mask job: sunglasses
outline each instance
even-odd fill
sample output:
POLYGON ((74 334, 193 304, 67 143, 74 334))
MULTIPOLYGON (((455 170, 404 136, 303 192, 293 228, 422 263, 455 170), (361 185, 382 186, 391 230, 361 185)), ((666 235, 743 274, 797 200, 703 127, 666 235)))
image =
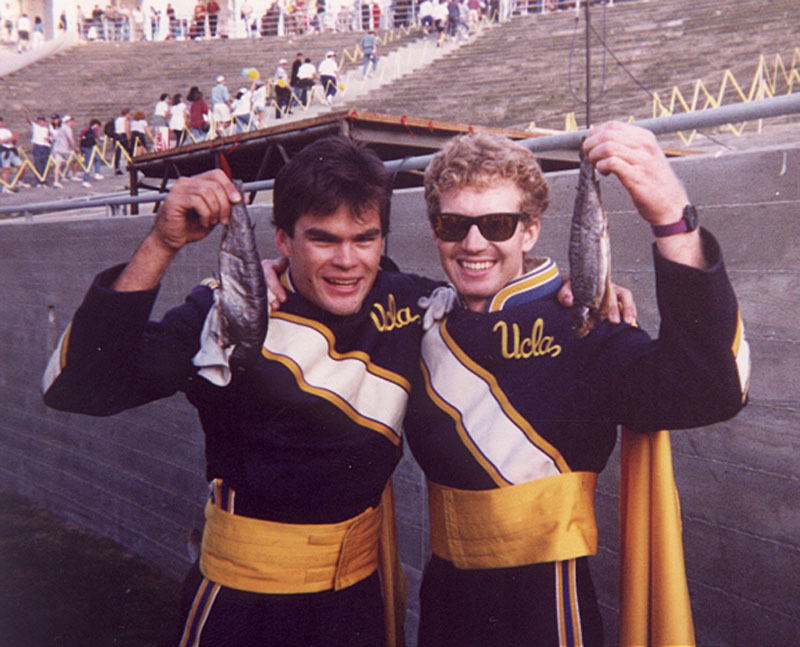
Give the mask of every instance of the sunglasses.
POLYGON ((465 238, 472 225, 477 225, 482 236, 487 240, 494 242, 500 242, 505 241, 512 237, 516 230, 519 220, 527 217, 522 213, 493 213, 475 217, 454 213, 434 213, 429 217, 436 236, 441 240, 447 242, 458 242, 465 238))

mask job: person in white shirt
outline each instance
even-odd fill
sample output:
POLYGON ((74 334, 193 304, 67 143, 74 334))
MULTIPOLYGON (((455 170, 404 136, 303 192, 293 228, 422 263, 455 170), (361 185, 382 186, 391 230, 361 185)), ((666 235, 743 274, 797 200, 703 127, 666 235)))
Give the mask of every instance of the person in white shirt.
POLYGON ((152 142, 155 139, 143 112, 137 110, 133 116, 130 123, 131 137, 131 153, 133 157, 139 152, 147 152, 147 141, 149 138, 152 142))
POLYGON ((267 94, 267 87, 262 80, 259 79, 254 82, 254 88, 252 96, 252 105, 254 112, 254 119, 258 128, 262 128, 266 126, 267 94))
POLYGON ((299 100, 304 107, 307 107, 309 103, 309 92, 313 87, 317 74, 317 70, 310 58, 306 57, 304 61, 300 66, 297 74, 298 80, 299 100))
POLYGON ((168 93, 162 93, 158 101, 155 106, 153 120, 153 127, 155 130, 155 151, 161 151, 166 150, 170 148, 169 118, 171 100, 168 93))
POLYGON ((176 93, 172 99, 172 105, 170 111, 169 126, 174 142, 175 147, 183 145, 188 117, 188 110, 180 93, 176 93))
MULTIPOLYGON (((2 193, 9 193, 13 192, 9 185, 9 182, 12 168, 19 167, 22 165, 22 161, 18 154, 16 143, 19 137, 5 126, 3 117, 0 117, 0 169, 2 169, 2 180, 3 184, 2 193)), ((26 183, 19 181, 19 186, 27 187, 31 186, 26 183)))
POLYGON ((34 186, 45 186, 45 175, 52 142, 50 134, 50 130, 46 119, 44 115, 40 115, 34 120, 27 109, 23 107, 26 118, 31 127, 31 136, 32 152, 34 167, 36 174, 36 182, 34 186))
POLYGON ((249 88, 241 87, 238 92, 232 104, 232 108, 236 130, 237 133, 245 132, 251 130, 251 106, 252 92, 249 88))
MULTIPOLYGON (((75 141, 72 128, 72 119, 68 114, 61 120, 57 120, 61 123, 54 135, 52 153, 55 165, 54 180, 53 187, 58 188, 62 188, 61 180, 63 167, 63 176, 66 180, 69 176, 70 167, 69 163, 73 156, 73 153, 80 153, 79 149, 75 141)), ((81 181, 76 172, 72 177, 75 181, 81 181)))
POLYGON ((325 95, 325 100, 328 105, 332 104, 333 98, 337 93, 339 82, 339 68, 334 51, 328 51, 324 59, 320 63, 318 67, 318 71, 325 95))
POLYGON ((438 34, 437 47, 441 47, 446 35, 446 29, 448 21, 448 13, 447 0, 439 0, 434 2, 433 7, 433 18, 435 27, 438 34))
POLYGON ((18 53, 29 50, 30 48, 30 41, 31 23, 28 15, 24 13, 17 19, 17 33, 18 37, 17 48, 18 53))
POLYGON ((115 141, 114 154, 114 166, 116 175, 122 175, 122 170, 118 167, 124 150, 129 156, 131 153, 131 133, 130 126, 131 116, 129 108, 123 108, 118 116, 114 119, 114 137, 115 141))

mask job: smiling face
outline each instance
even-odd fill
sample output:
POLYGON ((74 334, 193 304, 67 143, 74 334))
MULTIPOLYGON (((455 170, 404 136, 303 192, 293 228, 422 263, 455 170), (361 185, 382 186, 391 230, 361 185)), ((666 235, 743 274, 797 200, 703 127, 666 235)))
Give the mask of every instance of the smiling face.
POLYGON ((316 305, 336 315, 349 315, 358 311, 374 282, 379 266, 383 244, 378 208, 365 208, 357 218, 348 206, 342 205, 334 212, 324 216, 308 214, 301 215, 295 223, 293 237, 282 229, 276 229, 276 244, 280 253, 288 258, 292 280, 298 292, 316 305))
MULTIPOLYGON (((514 234, 506 241, 495 242, 485 239, 476 226, 472 226, 463 240, 456 242, 446 242, 434 236, 435 241, 443 268, 470 310, 482 312, 491 298, 510 281, 522 275, 524 264, 524 255, 533 248, 538 238, 540 227, 539 220, 532 219, 528 222, 520 221, 514 234)), ((510 212, 519 212, 523 193, 513 181, 499 179, 483 190, 469 186, 448 190, 439 196, 440 211, 475 217, 489 213, 510 212)))

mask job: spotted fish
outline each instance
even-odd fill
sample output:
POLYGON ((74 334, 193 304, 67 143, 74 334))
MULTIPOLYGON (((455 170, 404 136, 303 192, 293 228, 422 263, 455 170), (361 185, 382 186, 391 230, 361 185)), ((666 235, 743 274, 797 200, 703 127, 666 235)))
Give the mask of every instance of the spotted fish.
POLYGON ((574 301, 573 310, 572 330, 575 337, 580 338, 586 335, 601 318, 607 313, 610 296, 610 250, 607 217, 601 203, 599 183, 595 176, 594 166, 586 160, 581 151, 581 162, 579 174, 577 194, 574 206, 570 232, 569 247, 570 276, 574 301))
POLYGON ((244 369, 251 365, 259 355, 267 332, 268 321, 267 288, 255 239, 254 226, 250 219, 245 203, 241 181, 233 180, 242 197, 241 201, 232 205, 229 223, 224 229, 219 250, 219 281, 220 285, 219 300, 221 341, 224 347, 235 346, 230 362, 232 368, 244 369))

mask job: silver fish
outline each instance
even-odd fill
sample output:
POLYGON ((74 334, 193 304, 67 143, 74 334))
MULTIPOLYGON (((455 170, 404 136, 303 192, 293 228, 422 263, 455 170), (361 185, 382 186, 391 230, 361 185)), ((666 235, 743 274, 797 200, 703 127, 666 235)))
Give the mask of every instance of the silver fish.
POLYGON ((251 365, 259 355, 267 332, 268 322, 267 287, 255 239, 254 228, 246 208, 241 181, 233 180, 242 197, 241 201, 232 205, 229 223, 224 229, 219 250, 219 279, 220 287, 219 298, 221 341, 225 348, 235 345, 231 358, 231 367, 243 369, 251 365))
POLYGON ((606 213, 601 203, 599 183, 595 176, 594 168, 590 162, 585 160, 581 151, 581 161, 577 191, 570 231, 569 250, 570 275, 574 302, 572 326, 573 335, 577 338, 584 337, 607 312, 610 295, 610 243, 606 213))

